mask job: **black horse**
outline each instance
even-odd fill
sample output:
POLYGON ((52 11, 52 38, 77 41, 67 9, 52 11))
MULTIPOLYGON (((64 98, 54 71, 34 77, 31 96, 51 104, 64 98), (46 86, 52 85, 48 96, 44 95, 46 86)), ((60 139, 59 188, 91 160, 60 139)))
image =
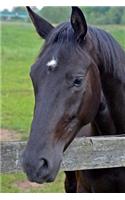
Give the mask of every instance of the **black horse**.
MULTIPOLYGON (((80 135, 91 135, 118 134, 125 132, 125 53, 112 36, 104 31, 97 28, 87 26, 85 18, 81 10, 77 7, 72 7, 72 12, 70 21, 59 25, 56 28, 32 11, 30 7, 27 7, 28 12, 37 31, 40 36, 45 39, 45 44, 34 65, 32 65, 30 75, 33 83, 35 98, 35 105, 30 137, 27 146, 23 155, 23 166, 29 180, 39 183, 55 181, 54 180, 59 170, 63 154, 65 150, 75 137, 81 133, 80 135), (88 128, 87 133, 84 127, 86 124, 88 128)), ((85 170, 72 172, 66 172, 65 188, 67 192, 125 192, 125 168, 114 168, 110 169, 85 170)))

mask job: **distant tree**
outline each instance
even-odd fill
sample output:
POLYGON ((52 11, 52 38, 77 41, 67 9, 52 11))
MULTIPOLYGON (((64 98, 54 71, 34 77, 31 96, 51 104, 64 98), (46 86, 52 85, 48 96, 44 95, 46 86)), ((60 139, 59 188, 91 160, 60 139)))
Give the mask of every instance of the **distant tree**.
POLYGON ((124 10, 121 17, 121 24, 124 24, 125 26, 125 8, 124 6, 124 10))
POLYGON ((40 11, 41 15, 52 23, 61 23, 59 22, 67 21, 68 18, 69 20, 70 10, 72 8, 68 7, 45 7, 41 10, 40 11))
MULTIPOLYGON (((84 13, 86 17, 88 23, 91 24, 95 25, 98 24, 116 24, 125 23, 125 7, 80 7, 84 13)), ((51 22, 57 24, 61 22, 66 21, 70 18, 71 8, 72 7, 44 7, 44 8, 39 11, 39 12, 43 17, 47 19, 51 22)))
POLYGON ((9 13, 9 10, 8 9, 4 9, 3 8, 2 13, 9 13))
POLYGON ((111 7, 111 8, 107 14, 108 15, 109 23, 112 24, 120 24, 121 23, 121 19, 125 8, 123 7, 111 7))
POLYGON ((17 6, 19 7, 13 7, 12 12, 21 13, 25 13, 26 11, 25 7, 21 6, 17 6))
POLYGON ((39 11, 39 9, 35 6, 31 6, 31 7, 33 11, 38 13, 39 11))
POLYGON ((111 8, 109 7, 81 7, 81 8, 83 11, 84 13, 84 10, 87 14, 96 13, 104 14, 111 8))

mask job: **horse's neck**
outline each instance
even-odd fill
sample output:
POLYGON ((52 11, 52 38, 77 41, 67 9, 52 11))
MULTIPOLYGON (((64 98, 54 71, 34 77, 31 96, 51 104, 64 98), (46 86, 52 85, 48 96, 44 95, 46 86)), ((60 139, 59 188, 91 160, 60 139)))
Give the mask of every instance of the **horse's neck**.
POLYGON ((116 129, 110 112, 105 98, 103 92, 102 93, 101 98, 101 102, 96 116, 94 122, 92 124, 93 130, 95 133, 95 135, 112 135, 116 134, 116 129))
POLYGON ((95 45, 96 56, 98 59, 97 61, 101 79, 103 91, 106 98, 111 115, 112 120, 113 119, 116 129, 117 133, 120 133, 125 132, 125 54, 124 52, 116 41, 108 34, 103 31, 102 32, 100 31, 96 36, 96 45, 95 45))

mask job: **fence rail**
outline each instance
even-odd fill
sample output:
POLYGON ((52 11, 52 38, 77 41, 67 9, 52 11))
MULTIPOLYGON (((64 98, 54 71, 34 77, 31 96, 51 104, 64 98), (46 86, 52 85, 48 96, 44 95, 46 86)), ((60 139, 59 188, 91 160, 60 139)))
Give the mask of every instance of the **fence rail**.
MULTIPOLYGON (((92 137, 78 138, 74 140, 64 153, 63 160, 61 166, 61 170, 69 171, 78 170, 105 168, 120 167, 125 167, 125 137, 105 136, 103 137, 92 137)), ((1 142, 1 157, 0 159, 1 173, 22 171, 20 160, 21 155, 25 147, 26 143, 27 142, 1 142)))

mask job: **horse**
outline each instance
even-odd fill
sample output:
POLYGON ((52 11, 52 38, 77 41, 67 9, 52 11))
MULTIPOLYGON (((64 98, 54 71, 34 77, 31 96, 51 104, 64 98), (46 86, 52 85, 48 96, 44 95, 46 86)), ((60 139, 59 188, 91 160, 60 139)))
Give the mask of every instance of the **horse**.
MULTIPOLYGON (((29 139, 23 154, 23 168, 29 180, 41 184, 45 182, 50 182, 54 181, 59 170, 63 155, 63 153, 75 137, 90 136, 94 135, 98 136, 107 134, 111 135, 120 134, 125 132, 125 52, 114 38, 108 33, 101 29, 89 26, 83 13, 79 7, 72 7, 70 21, 62 23, 55 27, 46 20, 38 15, 30 7, 26 7, 37 32, 41 38, 45 39, 45 43, 35 62, 31 67, 30 76, 33 84, 35 100, 34 112, 29 139)), ((125 167, 118 167, 120 168, 101 169, 83 170, 70 172, 66 172, 65 187, 66 192, 125 192, 125 167)))
MULTIPOLYGON (((82 127, 82 128, 77 135, 77 137, 85 137, 98 135, 102 135, 102 131, 104 136, 106 134, 112 135, 116 130, 115 131, 115 126, 111 117, 111 115, 108 108, 105 97, 104 98, 103 92, 101 96, 101 101, 98 112, 96 116, 96 118, 92 124, 87 124, 87 125, 82 127)), ((89 184, 85 184, 85 181, 81 181, 86 179, 86 177, 85 173, 88 174, 89 174, 93 171, 95 176, 95 172, 98 170, 84 170, 86 171, 78 170, 80 171, 70 171, 72 172, 67 171, 65 172, 66 176, 65 181, 65 191, 69 193, 76 192, 90 192, 95 190, 92 190, 92 185, 89 186, 89 184), (83 186, 84 184, 84 188, 83 186), (82 176, 82 179, 81 178, 82 176)), ((100 172, 104 172, 104 170, 99 170, 97 171, 100 172)), ((101 178, 103 175, 103 173, 101 173, 101 178)), ((103 186, 103 192, 104 190, 104 184, 103 186)), ((102 183, 102 181, 99 182, 102 183)), ((99 189, 99 186, 98 187, 99 189)))

